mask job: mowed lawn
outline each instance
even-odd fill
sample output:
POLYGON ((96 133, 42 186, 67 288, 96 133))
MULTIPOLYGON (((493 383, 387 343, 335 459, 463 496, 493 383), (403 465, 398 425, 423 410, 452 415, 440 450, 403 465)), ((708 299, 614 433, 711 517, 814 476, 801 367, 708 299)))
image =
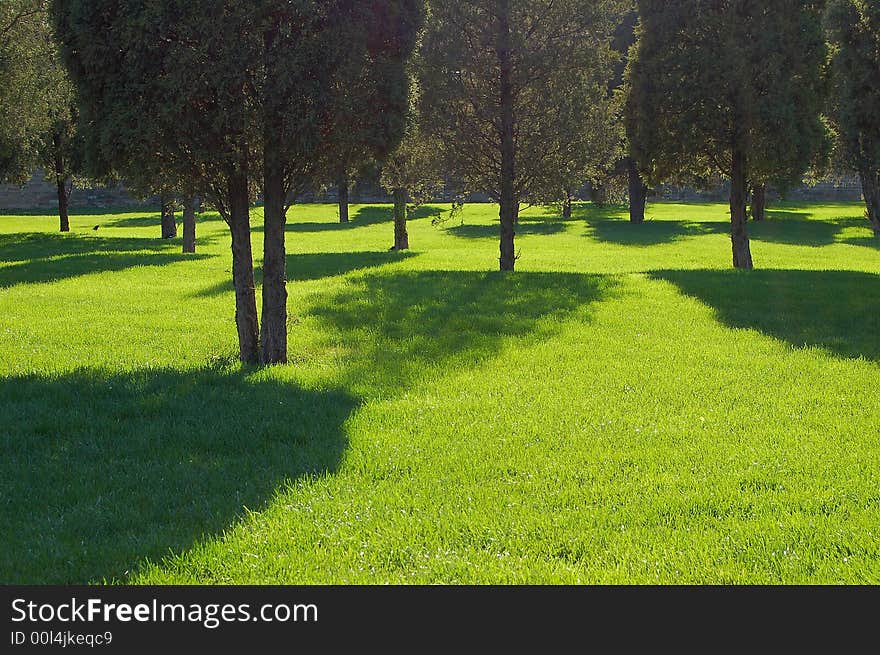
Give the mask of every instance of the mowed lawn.
MULTIPOLYGON (((355 583, 880 583, 880 241, 871 236, 859 205, 773 207, 767 224, 751 225, 756 272, 731 271, 726 206, 653 204, 647 225, 629 225, 622 210, 582 206, 565 222, 550 209, 530 208, 521 217, 517 274, 498 275, 496 208, 474 204, 452 219, 443 207, 420 208, 410 226, 412 253, 393 254, 390 207, 358 206, 351 226, 338 226, 333 206, 297 206, 288 225, 291 366, 260 370, 237 366, 228 230, 215 215, 199 223, 199 255, 181 256, 179 242, 162 243, 155 213, 74 216, 72 235, 57 235, 54 217, 1 216, 0 224, 0 583, 355 583)), ((255 252, 261 252, 259 209, 254 216, 255 252)))

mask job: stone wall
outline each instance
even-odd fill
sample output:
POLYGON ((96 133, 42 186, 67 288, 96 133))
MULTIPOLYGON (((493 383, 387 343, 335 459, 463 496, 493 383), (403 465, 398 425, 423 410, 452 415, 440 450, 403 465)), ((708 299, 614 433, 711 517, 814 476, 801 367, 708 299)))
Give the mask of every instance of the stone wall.
MULTIPOLYGON (((53 184, 48 183, 42 173, 38 173, 23 187, 13 185, 0 185, 0 211, 19 210, 35 210, 56 211, 58 206, 56 189, 53 184)), ((154 207, 157 202, 142 202, 133 197, 121 186, 85 189, 74 188, 71 197, 71 209, 128 208, 154 207)), ((861 201, 861 186, 856 178, 844 178, 788 191, 786 199, 796 201, 823 201, 856 202, 861 201)), ((663 185, 655 199, 683 202, 725 202, 727 198, 727 186, 707 191, 663 185)), ((351 197, 352 203, 389 203, 391 198, 377 183, 363 182, 353 186, 351 197)), ((305 194, 299 202, 331 203, 336 201, 336 192, 333 188, 305 194)), ((486 201, 485 197, 476 195, 469 200, 475 202, 486 201)), ((447 193, 440 201, 451 201, 453 196, 447 193)), ((779 194, 770 190, 771 200, 779 198, 779 194)))
MULTIPOLYGON (((0 184, 0 211, 17 210, 50 210, 57 211, 58 206, 57 191, 54 184, 47 182, 43 174, 38 171, 25 186, 0 184)), ((140 207, 146 204, 132 197, 122 186, 83 189, 74 187, 69 201, 71 209, 84 209, 140 207)))

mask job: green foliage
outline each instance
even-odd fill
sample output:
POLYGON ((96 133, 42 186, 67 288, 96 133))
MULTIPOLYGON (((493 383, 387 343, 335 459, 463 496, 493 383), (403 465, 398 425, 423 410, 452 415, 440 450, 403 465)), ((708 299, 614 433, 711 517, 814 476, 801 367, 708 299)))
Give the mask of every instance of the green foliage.
POLYGON ((823 3, 810 0, 785 0, 769 3, 740 0, 667 2, 644 0, 638 3, 641 20, 638 43, 629 66, 630 93, 627 105, 627 121, 635 157, 654 183, 672 180, 701 184, 715 174, 730 174, 733 149, 744 152, 753 181, 773 181, 782 184, 799 182, 807 169, 821 158, 826 148, 826 129, 820 118, 824 100, 823 71, 825 47, 822 25, 823 3))
POLYGON ((384 156, 402 135, 408 88, 404 65, 421 19, 421 3, 412 0, 356 2, 345 1, 284 3, 271 0, 250 4, 204 0, 146 4, 115 11, 119 0, 54 0, 55 14, 72 74, 79 87, 85 121, 90 127, 89 160, 94 171, 115 169, 155 187, 155 180, 169 179, 209 190, 222 209, 229 166, 247 170, 256 181, 269 144, 270 156, 283 163, 285 186, 292 191, 322 177, 341 160, 384 156))
POLYGON ((73 89, 60 62, 43 0, 9 0, 0 4, 0 179, 21 183, 27 180, 37 167, 42 167, 54 182, 60 174, 62 183, 77 172, 79 160, 77 149, 76 121, 73 89))
POLYGON ((831 46, 832 78, 834 91, 831 95, 832 115, 838 139, 840 157, 846 168, 856 171, 880 171, 880 7, 877 3, 860 0, 833 0, 829 5, 827 22, 831 46))
POLYGON ((430 201, 438 192, 442 191, 445 184, 440 142, 432 135, 430 130, 421 128, 419 94, 418 86, 413 82, 406 127, 403 139, 398 146, 382 164, 381 171, 381 184, 387 191, 405 190, 408 198, 417 204, 430 201))
MULTIPOLYGON (((618 104, 607 94, 616 58, 610 41, 624 3, 610 0, 598 2, 534 0, 511 1, 510 17, 514 99, 516 168, 515 195, 522 201, 550 201, 562 198, 566 188, 579 187, 590 173, 613 159, 621 139, 616 122, 618 104)), ((421 103, 424 123, 440 143, 446 170, 470 191, 479 191, 497 199, 501 196, 500 131, 500 81, 497 3, 489 1, 430 3, 429 21, 420 52, 421 103)))

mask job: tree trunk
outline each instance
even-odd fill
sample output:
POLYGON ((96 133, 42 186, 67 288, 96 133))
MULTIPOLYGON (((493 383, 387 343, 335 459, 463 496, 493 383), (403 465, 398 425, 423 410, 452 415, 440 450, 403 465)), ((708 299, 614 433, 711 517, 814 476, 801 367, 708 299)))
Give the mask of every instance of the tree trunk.
POLYGON ((60 232, 64 233, 70 232, 69 209, 69 196, 68 189, 69 177, 67 173, 61 146, 61 136, 57 133, 53 136, 55 176, 59 209, 60 227, 60 232))
POLYGON ((766 184, 756 184, 753 188, 751 210, 753 221, 764 221, 766 218, 766 184))
POLYGON ((184 198, 183 207, 183 253, 188 254, 192 254, 196 253, 196 213, 197 199, 191 195, 184 198))
POLYGON ((647 200, 648 189, 641 176, 634 158, 629 157, 626 162, 628 174, 629 204, 630 214, 630 222, 636 224, 640 224, 645 222, 645 215, 647 200))
POLYGON ((236 172, 229 177, 229 197, 230 227, 232 235, 233 276, 236 296, 236 320, 239 342, 241 362, 247 364, 258 364, 260 360, 259 341, 259 324, 256 305, 254 273, 251 239, 248 182, 246 172, 236 172))
POLYGON ((394 209, 394 250, 399 251, 409 250, 408 230, 407 232, 408 209, 407 206, 408 194, 407 189, 399 188, 393 191, 394 209))
POLYGON ((753 268, 747 225, 747 163, 745 154, 739 148, 734 148, 732 159, 730 204, 732 229, 731 236, 733 251, 733 262, 735 268, 749 270, 753 268))
POLYGON ((62 233, 70 232, 69 207, 69 195, 67 186, 68 182, 62 178, 57 179, 57 191, 59 207, 60 229, 62 233))
POLYGON ((864 197, 867 209, 867 216, 870 222, 875 235, 880 237, 880 173, 869 170, 862 170, 860 175, 864 197))
POLYGON ((261 343, 262 347, 262 363, 269 365, 287 363, 287 308, 285 231, 286 225, 286 196, 282 174, 279 167, 270 165, 271 156, 268 152, 264 178, 264 210, 265 224, 262 299, 263 297, 261 343))
POLYGON ((567 190, 563 204, 563 219, 572 219, 573 192, 567 190))
POLYGON ((162 239, 172 239, 177 237, 177 226, 175 218, 175 203, 173 198, 163 195, 160 200, 161 204, 161 227, 162 239))
MULTIPOLYGON (((287 329, 286 248, 285 244, 286 230, 287 191, 285 187, 285 160, 280 147, 280 140, 284 138, 283 107, 274 88, 274 81, 279 79, 279 68, 283 55, 278 39, 281 32, 279 25, 274 22, 264 34, 264 49, 266 81, 263 102, 267 117, 263 129, 264 245, 262 299, 262 330, 261 335, 262 363, 266 365, 286 364, 288 360, 287 349, 287 329)), ((340 210, 342 206, 343 192, 340 186, 340 210)), ((343 180, 346 191, 347 196, 347 180, 343 180)), ((347 212, 347 197, 345 207, 347 212)))
POLYGON ((518 220, 518 208, 519 204, 515 188, 516 161, 513 74, 510 19, 511 15, 511 0, 499 0, 498 15, 499 28, 497 54, 500 71, 501 155, 501 176, 500 219, 501 226, 500 265, 501 271, 514 271, 516 262, 515 245, 515 227, 518 220))
POLYGON ((345 224, 350 223, 350 213, 349 209, 350 197, 350 181, 347 175, 342 175, 338 181, 338 203, 340 223, 345 224))

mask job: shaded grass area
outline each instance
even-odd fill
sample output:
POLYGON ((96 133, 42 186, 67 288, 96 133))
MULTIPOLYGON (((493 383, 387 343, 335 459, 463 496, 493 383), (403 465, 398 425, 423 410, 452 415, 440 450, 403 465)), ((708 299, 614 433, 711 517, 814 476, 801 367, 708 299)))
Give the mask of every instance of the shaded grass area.
POLYGON ((757 330, 766 335, 786 342, 794 347, 820 347, 840 357, 863 358, 880 362, 880 275, 854 271, 820 271, 786 270, 753 271, 745 274, 735 271, 702 271, 660 271, 651 273, 652 277, 672 282, 686 294, 695 297, 715 310, 718 320, 733 328, 757 330))
POLYGON ((342 374, 351 388, 362 388, 362 393, 393 393, 408 388, 429 370, 441 375, 443 370, 486 360, 497 354, 510 337, 525 343, 547 339, 563 321, 589 321, 592 305, 613 293, 616 283, 613 278, 565 273, 523 273, 514 277, 501 274, 453 271, 418 271, 384 275, 368 274, 313 308, 308 313, 317 318, 327 334, 340 336, 352 354, 342 365, 342 374))
POLYGON ((161 266, 188 259, 206 259, 206 255, 182 255, 173 245, 155 240, 132 238, 111 238, 70 235, 25 234, 21 235, 0 235, 0 288, 6 288, 21 284, 45 283, 105 272, 117 272, 131 268, 147 266, 161 266))
MULTIPOLYGON (((406 261, 418 254, 410 252, 388 252, 319 253, 311 253, 287 255, 287 278, 288 282, 307 281, 314 281, 387 266, 406 261)), ((231 279, 200 291, 199 296, 212 296, 232 292, 234 288, 231 279)), ((255 283, 262 285, 262 268, 258 266, 255 270, 255 283)))
POLYGON ((0 413, 3 417, 0 469, 4 534, 0 562, 3 583, 62 583, 123 577, 142 557, 156 558, 191 547, 196 541, 221 530, 246 510, 263 510, 280 484, 305 476, 319 476, 336 471, 348 440, 342 427, 358 402, 343 391, 308 390, 255 377, 246 371, 218 370, 143 370, 128 375, 82 370, 56 376, 11 377, 0 382, 0 413))
POLYGON ((635 224, 622 220, 605 220, 589 219, 587 222, 589 226, 588 236, 592 239, 624 245, 645 247, 684 240, 707 235, 717 235, 728 234, 730 230, 729 223, 720 221, 704 222, 682 221, 647 221, 642 224, 635 224))
MULTIPOLYGON (((393 208, 385 206, 355 206, 349 222, 344 224, 338 222, 338 213, 336 222, 288 220, 287 232, 298 233, 317 233, 355 230, 393 221, 393 208)), ((408 218, 411 222, 427 218, 434 218, 448 210, 443 207, 435 205, 423 205, 410 210, 408 218)))

